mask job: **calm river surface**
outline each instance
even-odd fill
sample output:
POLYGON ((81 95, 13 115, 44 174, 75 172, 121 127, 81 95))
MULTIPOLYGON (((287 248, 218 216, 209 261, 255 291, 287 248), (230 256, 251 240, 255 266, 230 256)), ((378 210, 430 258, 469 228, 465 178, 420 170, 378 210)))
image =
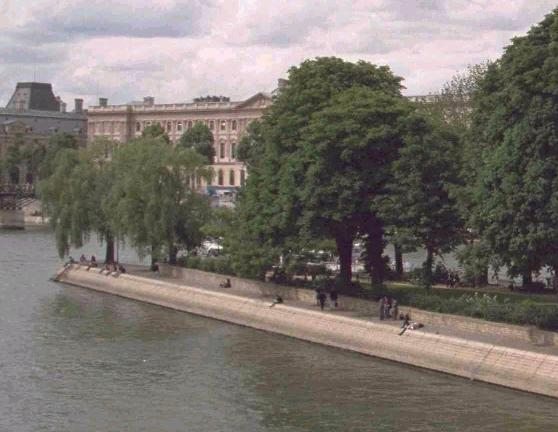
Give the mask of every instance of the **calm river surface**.
MULTIPOLYGON (((46 231, 0 232, 0 432, 39 431, 147 431, 151 432, 198 431, 476 431, 552 431, 558 428, 558 401, 408 367, 359 355, 73 287, 56 284, 47 280, 59 266, 52 235, 46 231)), ((100 255, 100 249, 90 246, 86 252, 100 255)))

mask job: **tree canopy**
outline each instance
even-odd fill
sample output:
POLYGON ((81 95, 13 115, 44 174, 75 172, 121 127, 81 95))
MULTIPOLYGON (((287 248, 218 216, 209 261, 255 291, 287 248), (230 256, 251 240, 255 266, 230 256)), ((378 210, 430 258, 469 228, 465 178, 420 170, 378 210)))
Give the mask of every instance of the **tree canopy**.
POLYGON ((555 95, 558 84, 558 10, 555 10, 523 37, 514 38, 500 60, 489 67, 480 87, 473 106, 474 110, 471 136, 474 146, 477 166, 475 179, 471 193, 473 201, 471 222, 480 235, 515 275, 523 274, 525 282, 529 280, 532 272, 546 265, 558 268, 558 205, 558 100, 555 95))
POLYGON ((206 220, 209 209, 208 198, 194 191, 199 178, 210 178, 211 173, 204 158, 193 150, 169 146, 158 138, 144 137, 133 141, 122 147, 115 153, 113 162, 114 176, 112 186, 103 205, 112 212, 112 227, 120 235, 125 236, 141 254, 151 253, 153 258, 161 257, 162 253, 167 253, 171 263, 175 263, 177 254, 180 249, 190 250, 199 244, 202 239, 201 227, 206 220))
POLYGON ((209 128, 205 124, 196 122, 191 129, 185 131, 178 141, 178 145, 179 145, 187 149, 193 149, 206 158, 206 163, 211 164, 215 156, 214 139, 213 135, 209 128))

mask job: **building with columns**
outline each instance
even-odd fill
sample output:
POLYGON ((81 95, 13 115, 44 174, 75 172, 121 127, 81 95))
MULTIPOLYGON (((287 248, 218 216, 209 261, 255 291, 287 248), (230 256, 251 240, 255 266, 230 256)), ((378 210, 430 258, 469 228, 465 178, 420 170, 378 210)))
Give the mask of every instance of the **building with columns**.
POLYGON ((207 187, 209 193, 219 194, 230 193, 243 184, 246 176, 245 166, 236 159, 236 148, 249 123, 262 116, 264 109, 272 104, 272 96, 265 93, 258 93, 244 101, 231 101, 227 98, 221 97, 197 98, 191 103, 155 104, 154 97, 146 97, 140 102, 133 102, 121 105, 109 105, 107 98, 100 98, 97 106, 89 107, 87 111, 88 127, 88 142, 98 137, 107 137, 116 141, 125 142, 141 135, 144 128, 154 124, 160 124, 173 142, 177 142, 181 135, 199 121, 206 124, 213 134, 216 155, 212 165, 215 173, 213 180, 207 187))

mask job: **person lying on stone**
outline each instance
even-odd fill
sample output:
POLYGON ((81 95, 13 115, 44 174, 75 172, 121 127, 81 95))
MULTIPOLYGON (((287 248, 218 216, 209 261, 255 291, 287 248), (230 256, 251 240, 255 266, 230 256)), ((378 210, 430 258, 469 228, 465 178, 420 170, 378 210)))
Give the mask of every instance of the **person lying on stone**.
POLYGON ((269 306, 270 308, 276 306, 274 305, 279 304, 283 303, 283 300, 281 296, 280 295, 276 295, 273 300, 270 306, 269 306))

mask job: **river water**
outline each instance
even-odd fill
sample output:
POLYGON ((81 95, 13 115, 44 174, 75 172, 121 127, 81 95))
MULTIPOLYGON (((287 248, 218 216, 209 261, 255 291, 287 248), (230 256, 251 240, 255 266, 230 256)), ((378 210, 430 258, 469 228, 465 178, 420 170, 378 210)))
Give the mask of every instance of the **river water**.
MULTIPOLYGON (((47 280, 59 266, 52 235, 45 231, 0 232, 0 431, 12 432, 33 431, 148 431, 152 432, 199 431, 476 431, 553 431, 558 426, 558 401, 396 364, 330 348, 78 288, 56 284, 47 280)), ((87 251, 102 256, 99 247, 90 245, 87 251)))

